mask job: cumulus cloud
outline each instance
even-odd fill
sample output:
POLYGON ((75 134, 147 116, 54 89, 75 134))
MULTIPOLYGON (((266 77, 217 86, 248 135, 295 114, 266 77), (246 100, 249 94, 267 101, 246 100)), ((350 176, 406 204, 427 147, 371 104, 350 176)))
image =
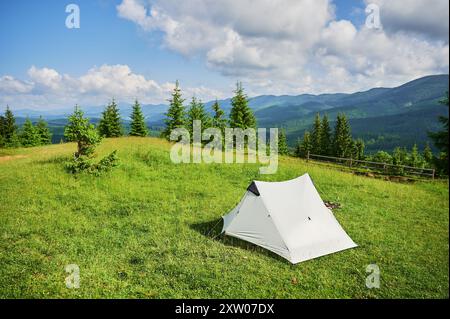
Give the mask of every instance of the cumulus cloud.
MULTIPOLYGON (((78 104, 90 106, 106 104, 113 97, 122 102, 132 103, 136 97, 143 104, 154 103, 165 103, 175 85, 174 83, 159 83, 134 72, 126 65, 104 65, 89 69, 83 76, 75 77, 65 74, 60 74, 57 70, 45 67, 41 68, 32 65, 27 72, 29 77, 25 82, 8 75, 0 77, 0 104, 9 104, 15 108, 40 108, 49 109, 78 104)), ((200 86, 201 87, 182 87, 184 92, 187 96, 194 95, 206 100, 224 97, 223 93, 219 91, 200 86)))
POLYGON ((389 1, 381 0, 369 1, 379 5, 384 30, 376 30, 355 26, 350 20, 336 20, 333 1, 329 0, 282 0, 278 1, 262 0, 194 0, 181 2, 173 0, 125 0, 117 7, 118 15, 135 23, 147 32, 159 31, 163 33, 163 45, 169 49, 184 55, 198 55, 203 57, 207 66, 234 80, 238 78, 249 84, 249 94, 315 93, 339 91, 349 92, 379 86, 393 86, 427 74, 448 73, 448 41, 441 40, 448 36, 448 0, 434 0, 432 5, 426 0, 389 1))

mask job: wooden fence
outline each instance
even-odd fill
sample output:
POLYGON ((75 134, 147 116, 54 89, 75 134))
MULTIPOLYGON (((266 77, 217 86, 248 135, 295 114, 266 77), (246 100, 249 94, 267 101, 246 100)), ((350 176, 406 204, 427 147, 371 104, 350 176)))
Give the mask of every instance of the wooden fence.
POLYGON ((341 158, 337 157, 312 154, 308 152, 306 160, 309 161, 310 159, 318 161, 326 162, 340 165, 348 167, 353 170, 366 169, 370 170, 370 171, 387 175, 416 176, 434 179, 435 177, 435 169, 427 168, 420 168, 404 165, 396 165, 388 163, 372 162, 374 161, 357 160, 350 158, 341 158))

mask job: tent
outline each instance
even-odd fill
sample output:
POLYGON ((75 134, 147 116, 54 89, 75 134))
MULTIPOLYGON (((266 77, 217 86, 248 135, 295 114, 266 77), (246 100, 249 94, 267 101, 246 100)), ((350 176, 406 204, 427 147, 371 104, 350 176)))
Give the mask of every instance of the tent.
POLYGON ((271 182, 253 181, 249 186, 244 196, 236 207, 223 217, 224 222, 222 233, 256 244, 281 256, 293 263, 297 263, 357 246, 344 230, 335 218, 333 214, 324 204, 309 175, 305 174, 297 178, 281 182, 271 182))

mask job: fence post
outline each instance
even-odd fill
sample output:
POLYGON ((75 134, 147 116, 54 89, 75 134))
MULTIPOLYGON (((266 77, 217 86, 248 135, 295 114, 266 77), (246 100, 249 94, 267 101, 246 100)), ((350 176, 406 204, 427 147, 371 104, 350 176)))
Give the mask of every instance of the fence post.
POLYGON ((306 161, 309 162, 310 156, 310 152, 309 149, 307 153, 307 157, 306 161))
POLYGON ((352 166, 352 155, 350 158, 350 169, 352 166))
POLYGON ((435 169, 433 169, 432 172, 432 180, 436 179, 435 178, 435 169))

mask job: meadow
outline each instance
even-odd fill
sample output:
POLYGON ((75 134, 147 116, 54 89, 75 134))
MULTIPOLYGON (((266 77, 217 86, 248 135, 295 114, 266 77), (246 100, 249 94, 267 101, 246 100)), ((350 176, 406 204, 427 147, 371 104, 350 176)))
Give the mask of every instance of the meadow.
POLYGON ((74 176, 64 171, 64 163, 76 149, 73 143, 0 151, 0 298, 449 298, 449 212, 448 181, 433 181, 409 183, 398 183, 356 175, 291 157, 281 157, 278 172, 273 175, 259 175, 259 164, 173 164, 169 157, 170 144, 158 138, 127 138, 105 139, 97 149, 99 158, 117 148, 121 166, 99 177, 86 174, 74 176), (341 203, 333 213, 358 247, 294 265, 265 250, 245 242, 217 235, 220 229, 220 217, 236 206, 251 180, 287 180, 306 173, 310 174, 323 200, 341 203), (80 269, 80 289, 68 289, 65 284, 67 264, 77 264, 80 269), (380 288, 368 289, 365 284, 368 264, 377 264, 380 269, 380 288))

